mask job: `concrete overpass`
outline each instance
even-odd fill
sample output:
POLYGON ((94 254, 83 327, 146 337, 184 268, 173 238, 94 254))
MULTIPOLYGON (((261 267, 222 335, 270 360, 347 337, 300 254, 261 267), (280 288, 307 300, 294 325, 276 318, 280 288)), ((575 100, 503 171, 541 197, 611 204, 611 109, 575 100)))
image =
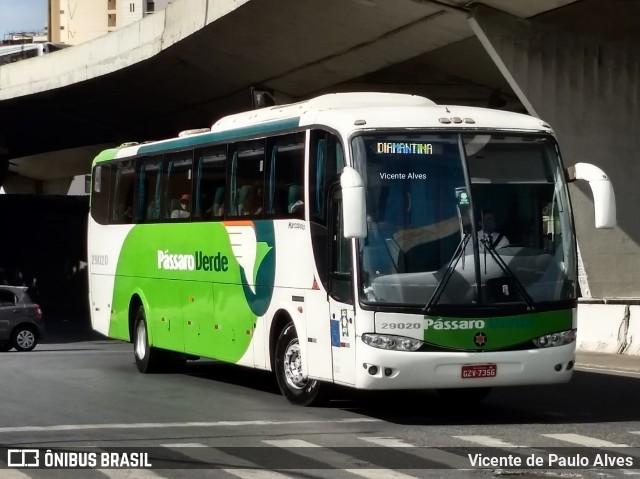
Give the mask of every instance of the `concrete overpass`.
MULTIPOLYGON (((36 59, 13 64, 0 69, 0 132, 12 163, 10 171, 27 178, 48 181, 87 171, 87 158, 93 155, 91 149, 80 150, 77 155, 67 150, 56 159, 49 152, 92 145, 168 137, 185 128, 208 125, 222 115, 251 107, 249 89, 253 84, 275 89, 279 101, 304 98, 326 90, 368 88, 420 92, 439 100, 486 105, 494 89, 501 88, 516 109, 521 106, 476 39, 456 48, 455 43, 474 36, 468 21, 467 0, 426 1, 385 0, 178 0, 150 17, 99 39, 36 59), (428 54, 452 45, 430 60, 428 54), (51 161, 55 168, 45 167, 51 161), (44 157, 32 156, 46 152, 44 157)), ((572 0, 548 0, 518 3, 513 12, 520 16, 534 15, 554 7, 570 4, 572 0)), ((509 8, 514 1, 493 0, 493 6, 509 8)), ((51 191, 52 185, 43 184, 44 191, 51 191)), ((10 178, 5 189, 14 189, 10 178)))
POLYGON ((584 295, 620 303, 627 324, 640 293, 640 225, 635 214, 640 198, 634 179, 640 176, 638 130, 640 126, 640 57, 636 46, 640 32, 640 5, 631 0, 485 0, 485 4, 457 0, 176 0, 164 11, 94 41, 31 60, 0 67, 0 153, 8 171, 3 185, 8 192, 63 192, 73 174, 87 173, 93 153, 104 146, 125 141, 142 141, 172 136, 184 129, 207 126, 222 115, 251 107, 249 87, 259 85, 274 90, 278 103, 303 98, 327 91, 364 90, 404 91, 425 95, 437 102, 501 107, 541 116, 557 131, 567 165, 586 160, 604 167, 616 186, 619 227, 611 231, 595 231, 590 193, 579 186, 572 186, 579 245, 584 263, 581 286, 584 295))

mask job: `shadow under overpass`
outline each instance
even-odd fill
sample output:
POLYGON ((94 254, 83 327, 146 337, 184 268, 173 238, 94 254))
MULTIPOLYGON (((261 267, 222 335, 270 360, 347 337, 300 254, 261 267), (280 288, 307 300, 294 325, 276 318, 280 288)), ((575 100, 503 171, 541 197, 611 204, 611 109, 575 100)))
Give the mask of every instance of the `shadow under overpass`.
POLYGON ((69 330, 72 324, 79 330, 86 330, 89 322, 86 233, 89 204, 89 196, 0 195, 0 216, 4 227, 0 242, 0 284, 27 286, 31 298, 42 307, 46 327, 56 329, 56 322, 66 322, 66 328, 61 325, 60 331, 69 330))

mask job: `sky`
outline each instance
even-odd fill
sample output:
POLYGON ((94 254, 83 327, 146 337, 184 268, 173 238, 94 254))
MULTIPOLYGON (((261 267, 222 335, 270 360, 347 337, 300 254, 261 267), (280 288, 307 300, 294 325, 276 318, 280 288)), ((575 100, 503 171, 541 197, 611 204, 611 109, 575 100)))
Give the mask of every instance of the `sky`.
POLYGON ((48 0, 0 0, 0 39, 4 39, 6 33, 26 31, 42 31, 47 24, 47 18, 48 0))

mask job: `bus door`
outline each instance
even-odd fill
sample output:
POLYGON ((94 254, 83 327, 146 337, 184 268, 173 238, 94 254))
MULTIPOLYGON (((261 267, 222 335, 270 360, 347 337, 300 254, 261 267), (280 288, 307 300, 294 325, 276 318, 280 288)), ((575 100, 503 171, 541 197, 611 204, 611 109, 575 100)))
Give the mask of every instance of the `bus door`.
POLYGON ((337 190, 332 196, 330 212, 329 251, 329 272, 328 276, 329 290, 329 305, 333 375, 334 382, 348 384, 355 384, 355 315, 353 293, 353 270, 351 258, 352 240, 344 238, 341 191, 337 190))

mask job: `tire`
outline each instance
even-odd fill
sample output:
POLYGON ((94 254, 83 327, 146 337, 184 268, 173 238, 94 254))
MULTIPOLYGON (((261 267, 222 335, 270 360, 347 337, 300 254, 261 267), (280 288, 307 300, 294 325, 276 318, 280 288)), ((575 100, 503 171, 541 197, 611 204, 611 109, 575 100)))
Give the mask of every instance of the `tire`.
POLYGON ((0 343, 0 352, 7 352, 13 349, 13 345, 10 343, 0 343))
POLYGON ((276 347, 275 356, 275 370, 277 382, 281 392, 288 401, 293 404, 303 406, 317 405, 324 400, 324 393, 327 386, 316 380, 311 380, 302 376, 301 369, 301 360, 299 342, 293 322, 289 322, 282 331, 279 336, 276 347))
POLYGON ((33 350, 38 343, 38 339, 36 334, 33 329, 28 326, 18 326, 14 331, 12 335, 11 345, 18 351, 25 352, 33 350))
POLYGON ((144 308, 141 306, 137 309, 133 333, 134 356, 138 370, 142 373, 152 373, 159 372, 165 367, 164 355, 164 351, 160 350, 149 345, 148 332, 144 308))
POLYGON ((446 401, 448 404, 459 405, 465 404, 469 405, 479 403, 483 401, 491 391, 491 387, 480 387, 476 388, 464 388, 438 389, 437 391, 442 400, 446 401))

